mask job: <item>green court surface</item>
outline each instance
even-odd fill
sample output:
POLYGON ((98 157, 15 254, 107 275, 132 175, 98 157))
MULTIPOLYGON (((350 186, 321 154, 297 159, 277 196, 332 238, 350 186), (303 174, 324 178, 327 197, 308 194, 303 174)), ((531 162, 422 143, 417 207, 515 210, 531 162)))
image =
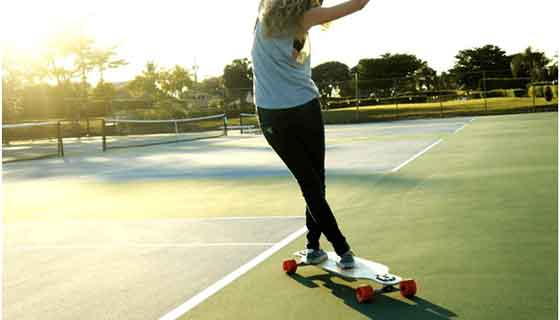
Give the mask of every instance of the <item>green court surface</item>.
MULTIPOLYGON (((357 305, 352 289, 365 281, 346 281, 313 267, 301 268, 293 278, 282 273, 281 262, 303 247, 305 238, 301 237, 184 315, 183 319, 414 319, 557 319, 557 282, 557 246, 558 168, 557 112, 478 118, 455 135, 447 135, 441 143, 396 173, 354 176, 336 175, 328 178, 327 194, 342 228, 357 255, 387 264, 395 274, 416 279, 419 285, 417 297, 409 301, 395 293, 378 297, 372 304, 357 305)), ((290 195, 281 193, 276 207, 286 206, 287 213, 295 206, 290 195)))

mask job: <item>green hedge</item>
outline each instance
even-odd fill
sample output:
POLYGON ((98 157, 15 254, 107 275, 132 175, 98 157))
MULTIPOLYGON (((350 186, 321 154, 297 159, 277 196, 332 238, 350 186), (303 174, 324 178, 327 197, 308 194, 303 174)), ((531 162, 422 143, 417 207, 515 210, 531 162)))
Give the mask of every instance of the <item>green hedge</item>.
POLYGON ((558 98, 558 84, 554 85, 545 83, 534 83, 529 86, 528 91, 528 95, 531 97, 535 96, 536 97, 544 97, 544 94, 546 87, 550 87, 552 89, 553 97, 558 98))
POLYGON ((485 96, 486 98, 505 97, 523 97, 528 95, 526 93, 527 91, 523 89, 493 89, 495 90, 490 90, 485 92, 485 96))

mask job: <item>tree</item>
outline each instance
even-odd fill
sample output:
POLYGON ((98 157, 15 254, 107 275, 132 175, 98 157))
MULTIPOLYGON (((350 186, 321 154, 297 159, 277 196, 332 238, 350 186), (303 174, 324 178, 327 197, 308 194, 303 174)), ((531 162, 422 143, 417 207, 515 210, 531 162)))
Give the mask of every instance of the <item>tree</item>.
POLYGON ((458 83, 457 85, 456 77, 446 72, 442 72, 439 76, 436 77, 437 88, 440 90, 454 90, 458 88, 458 83))
POLYGON ((185 93, 193 88, 194 82, 190 72, 186 69, 176 64, 171 70, 162 70, 159 77, 158 82, 160 89, 164 95, 168 98, 183 99, 185 93))
POLYGON ((82 86, 82 94, 84 98, 84 102, 87 98, 88 92, 88 80, 87 82, 88 75, 96 66, 94 53, 93 46, 94 40, 88 37, 82 36, 78 36, 74 45, 71 50, 75 57, 74 62, 75 67, 75 71, 79 74, 82 86))
POLYGON ((2 60, 2 69, 3 73, 2 80, 2 113, 5 121, 14 122, 20 121, 24 118, 31 119, 38 119, 46 117, 54 117, 60 114, 59 112, 63 105, 63 101, 54 101, 57 99, 51 99, 52 90, 51 86, 47 85, 44 80, 47 78, 44 65, 40 64, 45 61, 41 57, 22 54, 11 48, 7 48, 2 60))
POLYGON ((226 101, 230 103, 238 100, 240 104, 244 103, 248 95, 252 92, 253 82, 253 74, 250 61, 246 58, 243 59, 239 59, 233 60, 233 62, 225 67, 223 77, 224 85, 227 90, 227 94, 226 101))
POLYGON ((22 73, 14 64, 14 62, 5 55, 2 60, 2 119, 6 122, 15 122, 22 110, 21 103, 22 99, 23 85, 22 73))
POLYGON ((159 110, 156 116, 175 117, 183 117, 187 114, 183 99, 188 99, 188 92, 192 91, 195 84, 192 78, 192 73, 184 67, 177 65, 170 69, 159 68, 154 62, 150 61, 146 65, 141 74, 136 76, 127 86, 133 97, 144 99, 147 102, 154 108, 159 110))
POLYGON ((547 80, 550 81, 556 81, 557 84, 558 78, 558 55, 556 54, 553 59, 551 63, 547 66, 547 72, 548 76, 547 80))
POLYGON ((160 97, 162 93, 158 86, 158 82, 160 78, 160 70, 158 70, 158 66, 153 61, 149 61, 146 65, 144 70, 131 81, 127 86, 130 91, 134 97, 139 98, 143 98, 151 100, 155 100, 160 97))
POLYGON ((349 67, 345 64, 335 61, 330 61, 316 66, 312 71, 312 77, 318 88, 322 96, 330 96, 333 90, 339 90, 343 96, 352 95, 352 89, 350 81, 352 78, 349 67))
POLYGON ((417 69, 414 73, 414 77, 416 82, 416 90, 434 90, 437 84, 437 74, 435 70, 430 67, 426 64, 417 69))
POLYGON ((455 57, 456 61, 454 67, 449 72, 456 76, 458 84, 469 89, 481 88, 481 80, 485 74, 486 77, 506 77, 510 76, 510 58, 506 55, 504 50, 494 45, 488 45, 478 48, 461 50, 455 57))
POLYGON ((222 95, 223 93, 224 85, 224 81, 223 77, 219 76, 220 77, 212 77, 205 79, 201 82, 199 83, 198 87, 200 90, 209 94, 217 94, 222 95))
POLYGON ((111 83, 106 82, 102 82, 100 81, 94 89, 93 91, 93 95, 94 99, 99 100, 104 100, 108 101, 110 100, 115 96, 116 92, 115 86, 111 83))
POLYGON ((547 76, 547 72, 546 68, 551 60, 547 58, 544 52, 535 51, 529 46, 524 52, 516 54, 512 56, 510 65, 512 73, 515 78, 522 78, 524 77, 531 78, 532 81, 540 81, 544 80, 547 76))
POLYGON ((41 73, 41 78, 49 78, 57 82, 57 86, 61 86, 72 79, 76 74, 77 68, 69 65, 68 62, 72 57, 75 47, 74 36, 62 33, 53 36, 48 39, 46 50, 42 57, 42 68, 37 68, 38 72, 41 73))
POLYGON ((92 97, 93 95, 93 101, 89 105, 88 111, 88 115, 97 116, 107 116, 111 114, 112 101, 116 94, 116 88, 112 83, 101 81, 100 80, 93 90, 92 97))
POLYGON ((407 54, 395 54, 385 53, 380 58, 370 59, 364 59, 360 60, 357 66, 352 69, 352 73, 357 72, 359 76, 359 86, 360 92, 366 91, 374 94, 378 96, 384 96, 397 94, 399 90, 404 91, 411 90, 415 90, 415 83, 411 82, 408 85, 402 80, 409 77, 414 78, 416 71, 422 68, 427 68, 427 62, 418 59, 415 55, 407 54))
POLYGON ((104 74, 106 70, 111 69, 115 69, 128 64, 124 59, 112 59, 116 54, 116 47, 112 47, 108 49, 94 49, 92 52, 91 62, 97 69, 99 73, 100 77, 100 83, 104 82, 104 74))

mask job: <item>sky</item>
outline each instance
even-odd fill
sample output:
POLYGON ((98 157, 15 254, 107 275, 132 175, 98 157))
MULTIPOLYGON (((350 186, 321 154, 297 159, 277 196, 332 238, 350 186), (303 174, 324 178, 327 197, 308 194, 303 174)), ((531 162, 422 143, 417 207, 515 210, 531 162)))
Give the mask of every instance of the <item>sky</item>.
MULTIPOLYGON (((198 64, 198 79, 222 75, 224 67, 235 59, 249 57, 253 38, 252 32, 259 0, 161 0, 157 1, 59 0, 17 0, 3 3, 0 24, 2 48, 10 47, 23 54, 32 56, 41 52, 41 44, 50 36, 66 29, 79 30, 95 39, 99 47, 117 46, 118 57, 127 60, 130 64, 117 70, 106 72, 105 79, 112 81, 127 81, 142 71, 147 61, 154 61, 160 66, 166 68, 178 65, 188 68, 198 64)), ((340 61, 353 68, 361 58, 374 58, 388 52, 414 54, 439 72, 449 70, 455 62, 454 56, 461 50, 495 44, 510 54, 522 51, 529 46, 544 52, 550 57, 558 54, 557 26, 558 1, 548 0, 519 1, 483 0, 460 1, 452 0, 427 0, 421 1, 373 0, 362 11, 334 22, 326 32, 314 27, 310 33, 313 66, 329 61, 340 61)), ((338 4, 342 0, 326 0, 325 5, 338 4)))

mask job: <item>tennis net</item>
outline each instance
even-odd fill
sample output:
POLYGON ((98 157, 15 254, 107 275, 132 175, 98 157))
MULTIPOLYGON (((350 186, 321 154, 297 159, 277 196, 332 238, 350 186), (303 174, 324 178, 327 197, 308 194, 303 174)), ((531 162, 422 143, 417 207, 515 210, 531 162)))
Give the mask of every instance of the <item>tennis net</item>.
POLYGON ((2 162, 5 163, 26 160, 38 159, 50 157, 60 157, 64 156, 63 142, 60 122, 51 121, 51 122, 17 123, 19 124, 2 124, 2 162))
POLYGON ((243 134, 251 133, 256 134, 260 133, 260 129, 258 121, 258 117, 257 114, 251 113, 240 113, 239 117, 240 121, 240 133, 243 134))
POLYGON ((113 119, 105 119, 103 127, 103 150, 118 148, 125 148, 149 146, 212 138, 219 137, 227 135, 227 118, 225 114, 211 116, 186 119, 158 120, 135 120, 113 119))

